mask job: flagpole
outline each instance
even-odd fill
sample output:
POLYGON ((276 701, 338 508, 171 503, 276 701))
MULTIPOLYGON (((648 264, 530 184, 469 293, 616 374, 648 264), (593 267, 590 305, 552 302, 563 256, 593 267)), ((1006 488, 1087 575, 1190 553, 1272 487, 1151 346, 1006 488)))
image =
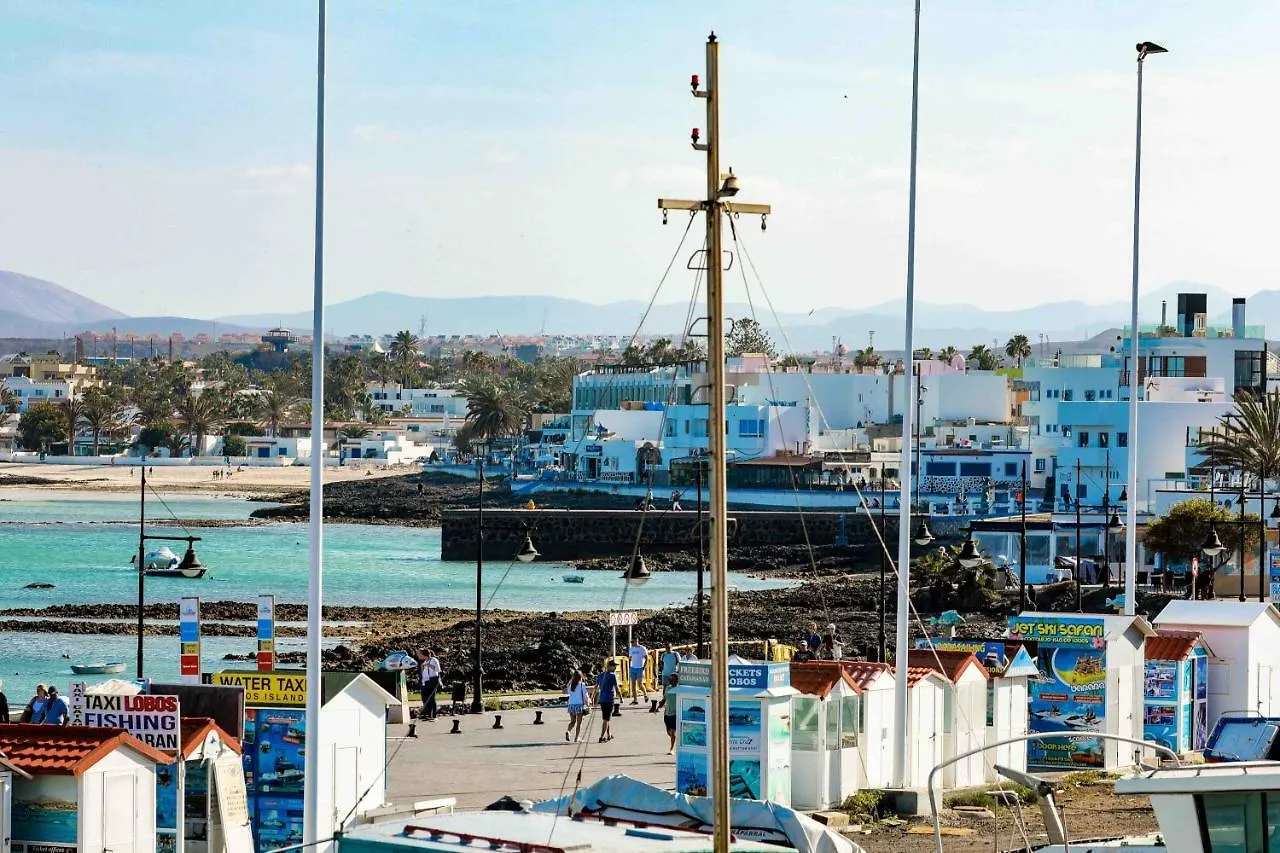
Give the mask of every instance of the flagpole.
POLYGON ((331 832, 322 832, 319 810, 319 753, 315 746, 323 741, 319 736, 319 717, 322 695, 321 679, 323 580, 323 469, 325 445, 324 440, 324 324, 323 251, 325 60, 325 24, 326 0, 318 0, 316 107, 315 219, 312 342, 311 445, 310 493, 309 498, 310 553, 308 590, 306 675, 307 681, 305 730, 307 739, 313 746, 304 757, 304 844, 309 848, 328 838, 331 832))

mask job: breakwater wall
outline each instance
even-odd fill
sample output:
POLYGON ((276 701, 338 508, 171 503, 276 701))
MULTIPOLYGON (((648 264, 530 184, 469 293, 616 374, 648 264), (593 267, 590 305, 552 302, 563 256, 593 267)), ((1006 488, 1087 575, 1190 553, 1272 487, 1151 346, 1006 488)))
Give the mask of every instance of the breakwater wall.
MULTIPOLYGON (((641 551, 694 551, 697 540, 698 515, 695 511, 573 510, 484 509, 484 560, 511 560, 529 534, 543 559, 559 560, 630 555, 639 535, 641 551)), ((879 525, 879 514, 872 517, 856 512, 731 511, 730 547, 789 545, 841 545, 877 548, 873 523, 879 525)), ((477 517, 475 509, 446 510, 442 516, 441 557, 445 560, 475 560, 477 517)), ((938 539, 960 538, 964 522, 930 519, 931 528, 938 539)), ((898 518, 894 512, 884 518, 890 551, 896 553, 898 518)))

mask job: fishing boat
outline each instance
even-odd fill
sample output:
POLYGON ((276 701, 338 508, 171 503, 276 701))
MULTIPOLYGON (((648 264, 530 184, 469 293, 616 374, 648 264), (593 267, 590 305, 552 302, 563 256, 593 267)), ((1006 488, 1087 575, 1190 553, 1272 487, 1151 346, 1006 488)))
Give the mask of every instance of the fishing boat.
POLYGON ((577 584, 581 584, 585 582, 585 576, 580 574, 566 574, 562 576, 562 581, 566 583, 577 584))
POLYGON ((97 662, 99 663, 77 664, 71 664, 70 668, 74 674, 81 675, 117 674, 124 671, 126 664, 122 662, 97 662))
POLYGON ((201 537, 189 535, 183 536, 149 535, 145 530, 146 489, 146 465, 141 468, 140 486, 139 543, 138 552, 131 557, 130 562, 135 568, 139 568, 145 577, 197 579, 204 576, 207 569, 200 561, 194 550, 194 541, 200 541, 201 537), (150 540, 187 542, 186 551, 181 559, 166 545, 150 551, 145 551, 145 543, 150 540))

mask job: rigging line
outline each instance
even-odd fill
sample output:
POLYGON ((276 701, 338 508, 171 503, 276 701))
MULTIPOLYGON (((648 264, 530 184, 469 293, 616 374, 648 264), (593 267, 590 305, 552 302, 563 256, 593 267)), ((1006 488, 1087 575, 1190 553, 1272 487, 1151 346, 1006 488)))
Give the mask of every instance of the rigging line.
MULTIPOLYGON (((570 755, 567 767, 562 777, 556 799, 564 797, 569 778, 573 771, 576 762, 578 766, 578 771, 575 779, 571 797, 565 808, 566 817, 569 813, 572 803, 572 798, 581 788, 582 774, 589 751, 592 732, 592 724, 597 714, 591 713, 586 713, 585 735, 579 743, 575 743, 574 752, 570 755)), ((548 839, 548 844, 554 832, 560 813, 558 808, 553 816, 552 824, 548 839)), ((591 711, 590 700, 585 711, 591 711)))
MULTIPOLYGON (((679 242, 650 298, 634 332, 629 336, 627 348, 633 346, 641 331, 650 313, 663 286, 682 250, 685 242, 692 228, 697 211, 690 211, 690 215, 679 242)), ((575 454, 579 452, 583 444, 587 439, 586 431, 578 441, 575 447, 575 454)), ((616 375, 611 377, 605 385, 606 389, 610 388, 616 380, 616 375)))
POLYGON ((146 489, 160 502, 182 529, 186 532, 188 536, 192 535, 190 530, 176 514, 172 510, 159 493, 149 483, 146 489))
POLYGON ((345 827, 354 814, 365 797, 372 791, 374 787, 386 774, 390 766, 406 743, 408 739, 402 739, 397 744, 395 749, 387 758, 382 768, 379 773, 362 794, 356 799, 355 804, 338 825, 342 827, 345 827))
MULTIPOLYGON (((812 542, 800 497, 795 471, 789 469, 788 476, 812 573, 815 580, 820 579, 812 542)), ((745 266, 739 265, 748 304, 753 320, 758 322, 750 285, 747 279, 745 266)), ((825 619, 829 625, 832 621, 830 606, 825 590, 818 583, 817 590, 825 619)), ((731 216, 729 220, 731 235, 735 246, 743 250, 745 257, 745 247, 740 240, 735 218, 731 216)), ((766 380, 769 385, 771 398, 777 399, 776 389, 773 379, 772 370, 766 370, 766 380)), ((767 295, 762 282, 756 272, 758 284, 763 294, 767 295)), ((810 388, 810 399, 815 399, 812 393, 810 388)), ((791 344, 786 340, 786 344, 789 349, 791 344)), ((804 382, 808 388, 807 377, 804 382)))

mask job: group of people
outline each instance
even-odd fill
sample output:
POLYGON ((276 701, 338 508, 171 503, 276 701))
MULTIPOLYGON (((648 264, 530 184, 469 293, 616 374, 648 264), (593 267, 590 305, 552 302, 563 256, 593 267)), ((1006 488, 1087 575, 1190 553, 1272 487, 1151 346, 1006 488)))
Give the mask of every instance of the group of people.
POLYGON ((11 710, 7 697, 3 692, 3 682, 0 680, 0 723, 16 722, 67 726, 70 719, 70 709, 66 700, 59 692, 57 686, 37 684, 34 693, 17 720, 11 719, 11 710))
MULTIPOLYGON (((569 723, 564 735, 566 742, 579 742, 582 737, 582 727, 590 706, 598 707, 601 720, 601 729, 598 742, 603 743, 613 740, 612 721, 619 711, 623 697, 617 673, 617 662, 610 658, 603 671, 589 683, 586 675, 580 670, 575 670, 567 686, 569 723)), ((668 644, 659 658, 659 682, 663 694, 658 706, 663 712, 665 729, 669 740, 668 755, 674 751, 676 731, 676 706, 673 692, 679 683, 677 669, 682 656, 668 644)), ((649 649, 636 639, 628 649, 628 680, 632 706, 650 700, 643 683, 649 649)))
POLYGON ((828 624, 823 632, 819 634, 817 623, 810 621, 807 626, 804 637, 798 641, 796 651, 791 658, 792 662, 801 663, 817 660, 840 660, 844 658, 844 643, 837 631, 835 624, 828 624))

